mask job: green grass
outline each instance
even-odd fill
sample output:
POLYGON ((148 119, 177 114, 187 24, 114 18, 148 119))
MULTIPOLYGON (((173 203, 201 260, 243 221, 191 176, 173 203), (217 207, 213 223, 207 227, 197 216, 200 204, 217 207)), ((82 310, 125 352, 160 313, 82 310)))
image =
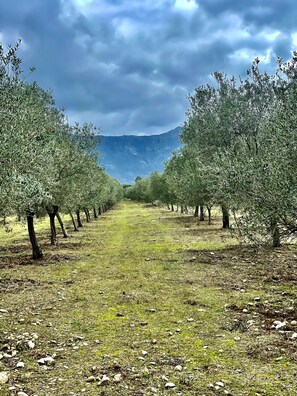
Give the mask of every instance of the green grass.
POLYGON ((34 349, 20 348, 15 357, 0 359, 0 370, 9 373, 9 382, 0 388, 0 395, 15 395, 21 389, 29 395, 172 395, 297 395, 296 374, 296 341, 290 340, 290 336, 297 326, 289 324, 296 318, 296 264, 297 250, 293 247, 258 252, 247 248, 241 248, 217 222, 209 226, 187 215, 183 216, 157 208, 124 201, 107 214, 87 225, 78 233, 71 233, 68 240, 61 240, 58 247, 49 247, 47 223, 40 221, 37 227, 45 253, 44 262, 33 262, 29 257, 30 249, 26 239, 26 230, 20 225, 13 226, 13 233, 0 232, 1 258, 0 308, 8 310, 8 314, 0 313, 2 354, 15 347, 21 338, 31 339, 34 332, 39 336, 34 349), (287 319, 286 333, 280 333, 271 329, 272 321, 287 319), (55 365, 47 368, 38 365, 37 360, 48 355, 55 356, 55 365), (101 379, 105 373, 112 380, 105 385, 85 381, 92 375, 101 379), (172 390, 164 389, 166 382, 174 382, 177 387, 172 390), (15 369, 17 361, 24 361, 24 369, 15 369), (114 381, 114 375, 121 373, 120 382, 114 381), (224 387, 215 386, 218 381, 224 382, 224 387))

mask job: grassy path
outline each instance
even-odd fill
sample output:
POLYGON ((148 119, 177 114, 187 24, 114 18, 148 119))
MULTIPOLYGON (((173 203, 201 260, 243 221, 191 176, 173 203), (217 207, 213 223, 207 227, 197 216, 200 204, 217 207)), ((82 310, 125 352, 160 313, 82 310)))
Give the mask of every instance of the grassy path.
MULTIPOLYGON (((0 395, 17 395, 21 390, 28 395, 58 395, 211 395, 297 395, 296 374, 297 363, 296 343, 291 336, 297 331, 296 274, 297 253, 293 248, 261 253, 250 250, 239 250, 234 241, 215 224, 211 226, 196 223, 193 218, 130 202, 122 202, 115 209, 89 224, 86 228, 47 253, 45 264, 31 262, 23 252, 25 241, 20 235, 0 233, 0 240, 6 243, 1 249, 0 310, 1 327, 0 372, 6 372, 9 378, 8 382, 0 387, 0 395), (54 361, 39 365, 38 360, 49 355, 54 361), (277 330, 272 329, 274 320, 287 323, 277 330), (174 389, 166 388, 167 383, 175 383, 174 389), (24 362, 24 368, 16 368, 18 362, 24 362), (28 348, 28 341, 34 342, 34 348, 28 348), (109 380, 100 382, 105 375, 109 380)), ((39 229, 45 244, 47 238, 45 225, 40 223, 39 229)))

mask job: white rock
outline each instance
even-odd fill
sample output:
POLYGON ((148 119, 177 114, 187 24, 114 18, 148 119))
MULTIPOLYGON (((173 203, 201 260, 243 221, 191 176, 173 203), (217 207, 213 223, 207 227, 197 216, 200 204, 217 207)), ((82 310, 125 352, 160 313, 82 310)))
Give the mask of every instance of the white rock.
POLYGON ((168 382, 165 384, 165 388, 174 388, 177 386, 172 382, 168 382))
POLYGON ((27 396, 29 395, 24 392, 21 391, 17 393, 17 396, 27 396))
POLYGON ((216 385, 220 387, 224 387, 224 383, 221 381, 219 381, 215 383, 216 385))
POLYGON ((4 384, 8 382, 9 378, 7 372, 0 372, 0 384, 4 384))
POLYGON ((8 311, 4 309, 0 309, 0 313, 8 313, 8 311))
POLYGON ((27 343, 29 349, 34 349, 35 345, 35 343, 34 342, 30 340, 30 341, 27 342, 27 343))
POLYGON ((16 366, 18 368, 24 368, 25 365, 24 362, 18 362, 16 366))
POLYGON ((294 326, 295 325, 297 325, 297 321, 296 320, 292 320, 290 324, 294 326))
POLYGON ((142 350, 142 355, 145 356, 149 353, 148 352, 144 350, 142 350))
POLYGON ((270 327, 275 329, 278 330, 286 326, 287 322, 286 321, 282 322, 277 320, 275 321, 274 321, 272 326, 270 327))
POLYGON ((189 318, 188 317, 187 322, 193 322, 195 320, 193 318, 189 318))
POLYGON ((291 337, 292 341, 293 340, 297 339, 297 333, 295 332, 294 332, 291 337))
POLYGON ((120 382, 122 378, 122 376, 119 372, 119 374, 115 374, 113 379, 114 379, 115 382, 120 382))
POLYGON ((42 365, 52 365, 55 361, 51 356, 47 356, 49 357, 42 358, 38 360, 38 363, 42 365))
POLYGON ((107 375, 103 375, 103 376, 100 381, 98 385, 108 384, 106 383, 110 382, 110 379, 107 375))
POLYGON ((176 367, 175 365, 175 370, 178 371, 182 371, 182 369, 183 369, 181 365, 177 365, 176 367))

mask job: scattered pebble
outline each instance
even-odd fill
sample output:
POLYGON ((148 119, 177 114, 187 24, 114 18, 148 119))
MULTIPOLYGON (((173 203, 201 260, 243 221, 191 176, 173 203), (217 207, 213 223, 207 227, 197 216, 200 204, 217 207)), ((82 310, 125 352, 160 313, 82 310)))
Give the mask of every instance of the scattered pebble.
POLYGON ((8 382, 9 378, 7 372, 0 372, 0 384, 4 384, 8 382))
POLYGON ((182 369, 183 369, 181 365, 177 365, 176 367, 175 365, 175 370, 178 371, 182 371, 182 369))
POLYGON ((16 368, 24 368, 25 365, 24 362, 18 362, 16 366, 16 368))
POLYGON ((171 389, 169 388, 174 388, 177 386, 172 382, 168 382, 165 384, 165 388, 171 389))
POLYGON ((56 362, 55 361, 51 356, 47 356, 49 357, 42 358, 37 361, 40 365, 52 365, 56 362))
POLYGON ((122 376, 119 372, 119 374, 115 374, 113 379, 114 379, 115 382, 120 382, 122 378, 122 376))
POLYGON ((193 318, 189 318, 188 317, 187 322, 193 322, 195 320, 193 318))
POLYGON ((29 349, 34 349, 35 345, 35 343, 34 342, 30 340, 30 341, 27 342, 27 343, 29 349))
POLYGON ((17 393, 17 396, 27 396, 29 395, 24 392, 21 391, 17 393))
POLYGON ((107 375, 103 375, 103 376, 99 382, 98 385, 101 386, 99 385, 104 385, 108 383, 109 381, 110 383, 110 379, 107 375))

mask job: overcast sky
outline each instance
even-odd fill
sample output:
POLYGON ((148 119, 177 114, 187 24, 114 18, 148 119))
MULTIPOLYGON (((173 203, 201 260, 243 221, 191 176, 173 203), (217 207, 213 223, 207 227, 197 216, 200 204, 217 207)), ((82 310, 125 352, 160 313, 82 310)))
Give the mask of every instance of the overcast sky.
POLYGON ((274 69, 277 55, 288 59, 297 45, 297 0, 99 0, 0 0, 0 42, 13 43, 20 37, 23 41, 20 53, 25 71, 31 66, 38 68, 33 77, 43 88, 52 90, 58 106, 65 108, 70 121, 93 122, 106 135, 162 133, 183 123, 188 105, 187 96, 196 87, 210 81, 210 75, 215 69, 226 73, 244 75, 246 70, 257 55, 261 60, 262 69, 269 71, 274 69))

